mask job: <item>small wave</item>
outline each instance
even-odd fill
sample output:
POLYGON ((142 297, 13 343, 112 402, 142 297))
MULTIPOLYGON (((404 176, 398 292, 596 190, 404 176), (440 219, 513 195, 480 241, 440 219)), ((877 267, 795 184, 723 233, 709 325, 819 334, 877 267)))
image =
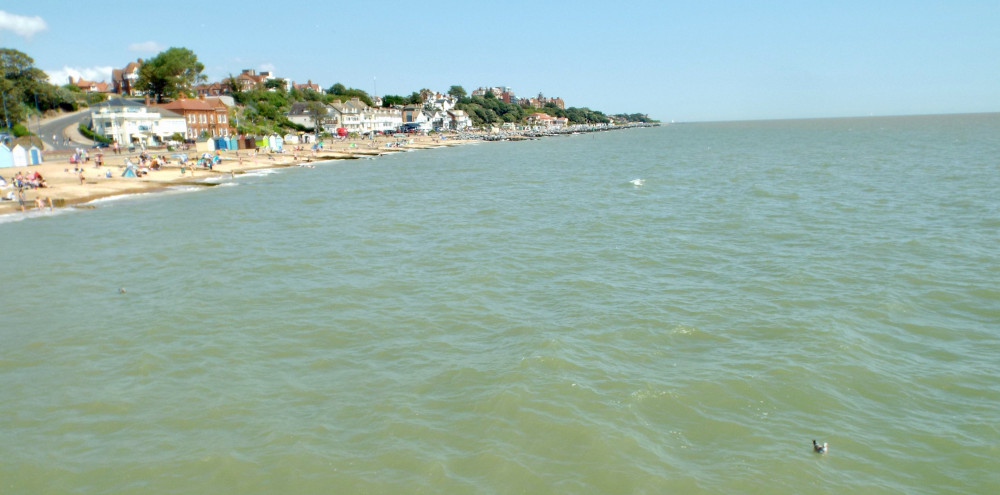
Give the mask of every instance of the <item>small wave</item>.
POLYGON ((151 196, 177 194, 197 191, 205 188, 197 186, 172 186, 161 190, 146 192, 117 195, 98 198, 81 204, 81 206, 93 206, 129 200, 151 196))
POLYGON ((636 178, 629 181, 633 186, 638 187, 643 186, 644 184, 644 179, 640 178, 636 178))
POLYGON ((50 211, 47 207, 41 210, 33 209, 22 212, 18 211, 7 214, 0 214, 0 224, 17 222, 29 219, 55 216, 70 213, 74 210, 74 208, 56 208, 50 211))

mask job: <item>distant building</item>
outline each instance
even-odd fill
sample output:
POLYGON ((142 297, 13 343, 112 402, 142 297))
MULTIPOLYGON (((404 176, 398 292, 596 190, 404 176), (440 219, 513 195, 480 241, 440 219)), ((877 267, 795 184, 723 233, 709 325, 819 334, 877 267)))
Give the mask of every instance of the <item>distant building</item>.
POLYGON ((73 77, 69 76, 69 84, 77 87, 81 90, 87 92, 108 93, 112 91, 112 87, 108 83, 103 81, 99 82, 93 81, 88 81, 81 78, 74 82, 73 77))
POLYGON ((114 93, 125 96, 141 96, 144 92, 134 87, 139 77, 138 71, 144 61, 140 58, 135 62, 131 62, 122 69, 113 69, 112 74, 112 88, 114 93))
POLYGON ((140 144, 151 145, 163 143, 176 133, 184 134, 186 130, 184 118, 179 114, 160 108, 147 106, 143 102, 116 97, 91 107, 92 128, 94 132, 126 146, 130 144, 140 144))
POLYGON ((229 121, 228 108, 221 98, 200 97, 195 99, 180 98, 171 102, 158 105, 155 107, 168 110, 183 116, 186 124, 186 138, 192 140, 200 138, 203 132, 210 137, 227 137, 236 134, 236 130, 229 121))

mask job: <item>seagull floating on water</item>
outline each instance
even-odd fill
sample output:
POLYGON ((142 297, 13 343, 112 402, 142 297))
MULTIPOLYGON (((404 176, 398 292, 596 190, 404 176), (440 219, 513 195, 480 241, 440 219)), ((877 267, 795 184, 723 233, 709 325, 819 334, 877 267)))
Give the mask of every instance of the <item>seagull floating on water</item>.
POLYGON ((644 182, 644 179, 640 178, 637 178, 630 181, 634 186, 642 186, 644 182))
POLYGON ((126 293, 126 289, 124 287, 120 287, 118 290, 118 291, 120 294, 124 294, 126 293))
POLYGON ((828 447, 828 443, 824 442, 823 444, 819 444, 816 440, 813 440, 813 448, 816 453, 824 454, 827 453, 828 447))

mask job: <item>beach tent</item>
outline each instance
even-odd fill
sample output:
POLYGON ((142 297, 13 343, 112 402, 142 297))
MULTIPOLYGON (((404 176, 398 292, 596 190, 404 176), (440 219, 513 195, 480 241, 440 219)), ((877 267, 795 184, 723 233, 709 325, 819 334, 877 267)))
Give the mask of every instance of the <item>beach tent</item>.
POLYGON ((336 130, 338 136, 343 137, 347 135, 348 133, 347 129, 343 127, 338 127, 336 130))
POLYGON ((28 156, 27 151, 22 145, 18 144, 11 150, 13 159, 13 163, 15 167, 23 167, 28 165, 28 156))
POLYGON ((13 156, 11 150, 4 144, 0 144, 0 168, 14 167, 13 156))
POLYGON ((42 153, 40 149, 36 146, 32 146, 28 151, 30 164, 35 165, 41 164, 43 160, 42 153))
POLYGON ((130 161, 126 166, 126 167, 122 174, 122 177, 136 177, 134 166, 130 161))

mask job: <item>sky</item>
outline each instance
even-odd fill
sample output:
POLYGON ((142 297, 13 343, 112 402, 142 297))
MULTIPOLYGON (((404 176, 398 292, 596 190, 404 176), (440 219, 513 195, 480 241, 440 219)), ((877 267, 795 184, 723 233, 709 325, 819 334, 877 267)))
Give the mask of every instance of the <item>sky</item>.
POLYGON ((372 93, 405 95, 427 88, 444 93, 454 84, 470 91, 481 86, 509 86, 518 97, 562 97, 567 106, 586 107, 608 113, 645 113, 658 120, 677 122, 990 112, 1000 110, 1000 1, 849 0, 841 1, 612 1, 396 2, 278 2, 258 0, 84 3, 61 0, 37 0, 0 6, 0 46, 24 52, 59 85, 71 76, 110 81, 111 70, 172 47, 186 47, 196 54, 210 82, 249 68, 301 83, 311 81, 327 88, 337 82, 372 93))

